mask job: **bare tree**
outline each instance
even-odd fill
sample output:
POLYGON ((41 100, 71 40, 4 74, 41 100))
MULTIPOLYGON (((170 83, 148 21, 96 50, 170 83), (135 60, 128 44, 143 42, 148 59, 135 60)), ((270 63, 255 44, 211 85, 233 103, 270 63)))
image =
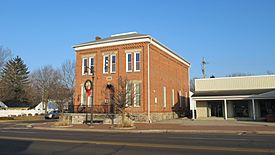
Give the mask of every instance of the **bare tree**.
POLYGON ((1 70, 5 63, 10 57, 11 59, 12 54, 10 49, 6 49, 1 46, 0 47, 0 70, 1 70))
MULTIPOLYGON (((120 76, 118 79, 118 83, 117 86, 114 87, 113 96, 113 100, 115 105, 116 111, 120 114, 122 119, 121 120, 121 127, 127 127, 128 125, 125 120, 126 114, 126 108, 130 105, 132 104, 132 86, 131 88, 132 83, 128 79, 124 79, 120 76)), ((129 113, 128 114, 129 116, 129 113)))
POLYGON ((75 62, 70 60, 66 60, 61 66, 60 72, 61 76, 61 81, 63 85, 64 86, 66 91, 64 91, 64 95, 66 96, 66 101, 69 105, 69 103, 74 101, 74 97, 75 83, 75 79, 76 75, 75 70, 75 62))
POLYGON ((190 90, 191 92, 195 92, 195 80, 200 78, 196 77, 193 77, 195 78, 190 79, 190 90))
POLYGON ((48 103, 49 99, 56 99, 59 95, 60 97, 60 89, 59 89, 61 85, 61 77, 60 73, 51 66, 46 66, 42 68, 34 71, 31 75, 31 79, 33 87, 38 93, 41 97, 42 102, 45 108, 45 113, 47 113, 47 111, 48 103))
POLYGON ((11 50, 3 48, 4 47, 0 46, 0 100, 3 99, 4 95, 4 86, 3 81, 1 77, 2 73, 2 69, 5 64, 6 63, 8 59, 10 59, 12 55, 11 50))

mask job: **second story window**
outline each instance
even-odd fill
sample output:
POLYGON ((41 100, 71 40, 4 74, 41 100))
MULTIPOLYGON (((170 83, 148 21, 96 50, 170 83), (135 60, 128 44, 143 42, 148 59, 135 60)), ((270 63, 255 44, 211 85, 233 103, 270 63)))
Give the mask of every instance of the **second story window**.
POLYGON ((90 57, 90 70, 89 74, 93 74, 94 72, 94 63, 95 65, 94 61, 94 57, 90 57))
POLYGON ((126 53, 126 72, 132 72, 132 53, 126 53))
POLYGON ((108 55, 104 55, 103 58, 103 73, 108 73, 109 63, 109 56, 108 55))
POLYGON ((135 57, 134 62, 134 71, 137 72, 135 71, 140 71, 140 52, 135 52, 135 54, 134 52, 135 55, 134 59, 135 57))
POLYGON ((82 75, 85 75, 87 72, 88 62, 88 58, 83 58, 82 61, 82 75))
POLYGON ((114 54, 111 55, 111 60, 110 71, 111 73, 115 73, 116 71, 116 55, 114 54))

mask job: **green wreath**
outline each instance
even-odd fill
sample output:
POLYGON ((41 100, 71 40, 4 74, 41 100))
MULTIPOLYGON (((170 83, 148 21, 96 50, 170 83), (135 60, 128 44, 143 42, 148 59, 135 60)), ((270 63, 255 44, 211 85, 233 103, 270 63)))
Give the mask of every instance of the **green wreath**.
POLYGON ((92 81, 88 79, 88 80, 85 81, 84 86, 84 87, 86 91, 90 91, 93 87, 93 82, 92 81), (88 82, 90 84, 88 85, 88 82), (87 87, 89 86, 90 86, 91 87, 87 87))

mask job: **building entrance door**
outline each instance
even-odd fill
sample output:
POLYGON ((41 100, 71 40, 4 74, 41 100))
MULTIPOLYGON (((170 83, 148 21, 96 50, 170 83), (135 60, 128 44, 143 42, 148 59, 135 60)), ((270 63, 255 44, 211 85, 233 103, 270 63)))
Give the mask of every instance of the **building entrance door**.
POLYGON ((111 84, 107 84, 105 91, 105 102, 109 107, 110 105, 110 113, 115 113, 115 109, 114 96, 114 92, 115 90, 113 85, 111 84))
POLYGON ((210 116, 219 117, 223 117, 223 104, 219 101, 213 101, 209 102, 209 106, 211 113, 210 111, 210 116))

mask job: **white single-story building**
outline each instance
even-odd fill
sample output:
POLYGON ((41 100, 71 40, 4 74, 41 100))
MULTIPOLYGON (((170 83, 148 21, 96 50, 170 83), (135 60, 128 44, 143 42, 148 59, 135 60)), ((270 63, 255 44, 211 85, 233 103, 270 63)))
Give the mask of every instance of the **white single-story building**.
POLYGON ((190 104, 190 109, 193 114, 193 119, 198 118, 220 117, 226 120, 229 118, 252 120, 262 120, 266 118, 271 115, 275 116, 275 75, 264 75, 260 76, 254 76, 232 77, 217 78, 199 79, 195 80, 195 92, 192 96, 190 104))
POLYGON ((0 103, 0 109, 7 109, 9 107, 7 106, 6 106, 1 100, 0 103))
MULTIPOLYGON (((49 101, 48 104, 47 111, 49 112, 54 110, 58 110, 58 106, 55 102, 49 101)), ((45 104, 44 106, 43 102, 41 102, 33 109, 36 110, 45 110, 45 104)))

